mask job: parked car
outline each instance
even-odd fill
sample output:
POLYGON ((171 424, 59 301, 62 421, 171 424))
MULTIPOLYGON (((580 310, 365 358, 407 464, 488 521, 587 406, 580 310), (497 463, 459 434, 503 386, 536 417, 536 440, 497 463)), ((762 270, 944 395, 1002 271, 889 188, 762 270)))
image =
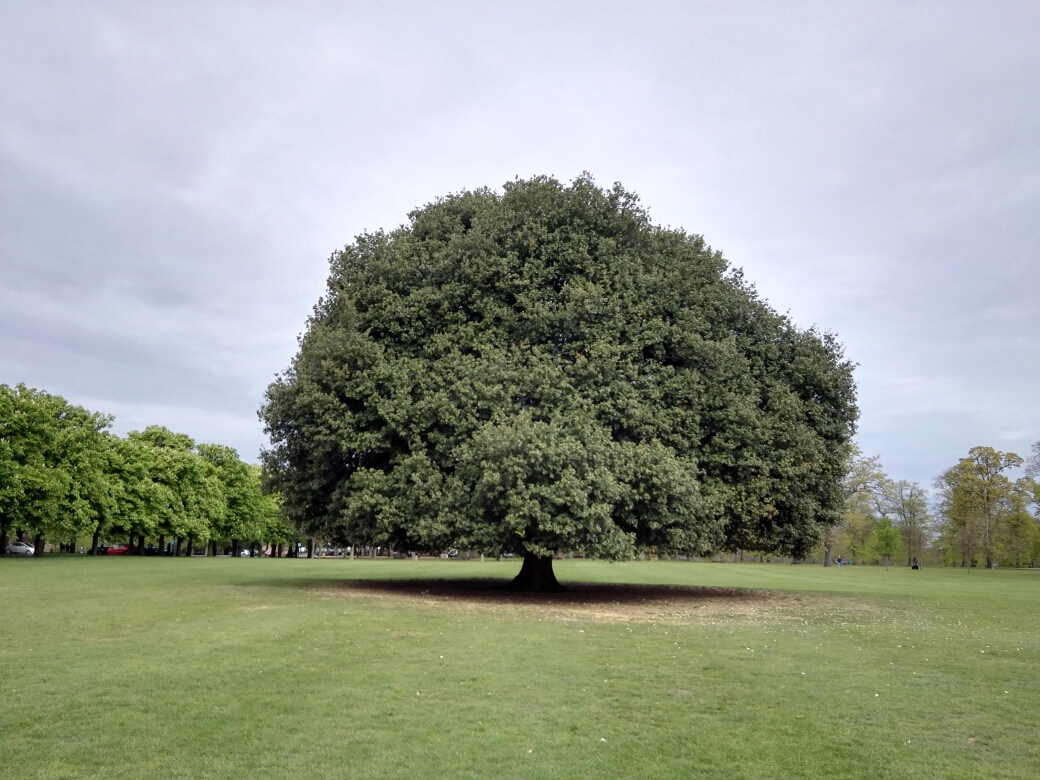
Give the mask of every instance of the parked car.
POLYGON ((105 554, 110 555, 119 555, 132 554, 135 550, 134 546, 127 544, 115 544, 106 548, 105 554))
POLYGON ((250 549, 242 549, 239 553, 239 557, 252 557, 252 554, 250 549))
POLYGON ((35 552, 35 547, 25 542, 15 541, 8 544, 6 548, 6 553, 12 555, 34 556, 35 552))

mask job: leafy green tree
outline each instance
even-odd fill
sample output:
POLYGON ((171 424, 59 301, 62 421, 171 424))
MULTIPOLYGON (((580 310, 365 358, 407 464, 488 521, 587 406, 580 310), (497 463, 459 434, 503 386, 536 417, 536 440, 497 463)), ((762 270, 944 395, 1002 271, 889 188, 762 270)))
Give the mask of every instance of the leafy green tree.
POLYGON ((873 531, 875 550, 888 569, 892 558, 899 552, 900 538, 899 531, 889 517, 883 517, 878 522, 873 531))
POLYGON ((1015 453, 1003 453, 989 447, 973 447, 966 458, 962 459, 937 479, 936 484, 941 492, 941 506, 947 534, 962 552, 962 564, 970 566, 976 552, 981 548, 987 568, 991 568, 994 561, 995 543, 1001 531, 1001 525, 1013 510, 1015 486, 1003 472, 1023 464, 1023 459, 1015 453))
POLYGON ((253 469, 247 464, 240 460, 236 451, 230 447, 213 444, 198 445, 198 453, 212 465, 221 484, 226 506, 222 522, 212 530, 215 538, 232 540, 233 556, 238 554, 241 541, 259 541, 266 526, 262 514, 260 484, 253 469))
POLYGON ((1025 477, 1029 480, 1028 485, 1028 489, 1031 495, 1030 501, 1040 512, 1040 441, 1033 443, 1031 450, 1031 455, 1026 463, 1025 472, 1025 477))
POLYGON ((821 529, 837 522, 843 503, 841 481, 857 414, 852 369, 832 335, 800 330, 758 298, 752 287, 698 236, 654 226, 634 196, 618 186, 602 191, 586 176, 567 187, 548 177, 511 182, 500 195, 485 189, 451 196, 411 213, 409 224, 389 233, 366 234, 333 256, 327 294, 317 305, 292 367, 269 388, 261 413, 273 445, 264 455, 267 485, 283 494, 288 518, 316 537, 413 549, 459 546, 524 554, 516 588, 555 588, 551 554, 570 549, 617 559, 647 544, 686 554, 745 548, 804 556, 819 540, 821 529))
POLYGON ((1031 553, 1037 542, 1038 532, 1037 521, 1028 511, 1027 506, 1031 496, 1031 483, 1027 478, 1016 482, 1008 497, 1007 512, 999 528, 996 542, 997 556, 1002 566, 1020 567, 1023 561, 1030 561, 1033 557, 1031 553))
POLYGON ((17 496, 16 473, 16 465, 8 428, 14 413, 14 404, 13 395, 8 385, 0 385, 0 555, 4 555, 8 542, 10 505, 12 506, 17 496))
MULTIPOLYGON (((264 543, 270 544, 274 548, 277 544, 286 545, 294 539, 294 529, 287 524, 282 511, 282 499, 280 494, 269 492, 265 493, 261 492, 258 505, 259 516, 261 529, 257 538, 264 543)), ((259 490, 262 483, 262 470, 260 466, 250 465, 253 479, 259 490)))
POLYGON ((5 545, 10 528, 33 534, 36 547, 42 554, 46 538, 63 538, 91 532, 111 501, 110 486, 103 476, 107 447, 106 432, 112 418, 69 404, 64 398, 19 385, 15 388, 0 385, 0 536, 5 545))
POLYGON ((142 538, 158 533, 178 538, 187 538, 194 542, 213 538, 214 530, 221 528, 225 520, 227 506, 222 485, 214 465, 196 452, 194 441, 186 435, 175 433, 160 426, 150 426, 141 432, 130 432, 126 441, 127 463, 136 463, 134 498, 135 515, 126 515, 124 521, 133 521, 123 529, 127 534, 135 534, 142 538))
POLYGON ((114 442, 109 462, 109 474, 113 485, 114 507, 98 535, 126 536, 132 543, 142 537, 154 535, 160 527, 167 527, 176 520, 178 504, 173 490, 161 481, 160 472, 159 453, 146 442, 131 437, 114 442))
MULTIPOLYGON (((1040 515, 1040 441, 1036 441, 1031 448, 1031 454, 1026 463, 1025 477, 1021 482, 1024 490, 1027 494, 1027 503, 1033 506, 1038 515, 1040 515)), ((1040 558, 1040 529, 1037 525, 1038 519, 1034 517, 1034 524, 1031 542, 1027 553, 1031 566, 1036 566, 1040 558)))

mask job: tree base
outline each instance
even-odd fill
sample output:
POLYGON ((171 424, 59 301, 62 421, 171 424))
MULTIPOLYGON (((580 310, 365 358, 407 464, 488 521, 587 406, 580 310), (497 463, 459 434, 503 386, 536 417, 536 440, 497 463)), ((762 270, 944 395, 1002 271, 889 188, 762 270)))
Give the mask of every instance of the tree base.
POLYGON ((558 592, 564 590, 563 586, 556 580, 552 565, 553 561, 552 557, 539 557, 529 552, 525 552, 523 564, 521 570, 508 586, 509 590, 524 592, 558 592))

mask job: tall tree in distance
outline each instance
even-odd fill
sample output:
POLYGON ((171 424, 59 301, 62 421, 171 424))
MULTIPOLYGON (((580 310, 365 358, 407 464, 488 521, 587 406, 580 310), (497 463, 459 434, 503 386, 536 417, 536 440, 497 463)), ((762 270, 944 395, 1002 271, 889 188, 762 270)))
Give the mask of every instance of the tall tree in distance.
POLYGON ((1032 499, 1033 482, 1027 477, 1013 483, 1006 500, 1006 514, 998 530, 995 545, 1001 565, 1020 567, 1024 561, 1030 562, 1035 556, 1034 551, 1040 543, 1036 519, 1028 512, 1028 505, 1032 499))
POLYGON ((931 517, 928 507, 928 498, 924 489, 918 483, 905 480, 894 481, 888 480, 885 486, 885 491, 888 511, 892 514, 905 545, 908 564, 912 558, 923 559, 925 544, 929 541, 931 517))
POLYGON ((887 570, 892 560, 899 548, 899 531, 888 517, 882 517, 874 529, 875 544, 878 553, 887 570))
POLYGON ((1031 454, 1025 465, 1025 478, 1029 480, 1028 487, 1031 494, 1031 498, 1030 502, 1040 511, 1040 441, 1036 441, 1031 448, 1031 454))
POLYGON ((312 534, 345 541, 418 549, 460 546, 524 555, 516 588, 555 589, 552 554, 571 549, 620 560, 642 547, 692 554, 751 548, 803 557, 820 539, 822 529, 838 522, 844 498, 841 484, 857 414, 852 369, 833 335, 797 328, 759 299, 750 285, 698 236, 654 226, 634 195, 617 186, 604 191, 585 175, 568 186, 546 177, 508 183, 503 194, 480 190, 452 195, 411 213, 410 223, 392 232, 364 235, 332 257, 327 293, 315 308, 293 364, 268 390, 261 415, 273 445, 263 456, 267 486, 282 492, 286 515, 312 534))
POLYGON ((1003 453, 989 447, 972 447, 968 456, 942 474, 935 482, 941 493, 941 506, 947 527, 961 549, 963 565, 970 567, 976 551, 981 548, 987 568, 993 568, 995 544, 1002 529, 1002 524, 1013 510, 1013 494, 1016 488, 1004 472, 1023 464, 1023 459, 1015 453, 1003 453))

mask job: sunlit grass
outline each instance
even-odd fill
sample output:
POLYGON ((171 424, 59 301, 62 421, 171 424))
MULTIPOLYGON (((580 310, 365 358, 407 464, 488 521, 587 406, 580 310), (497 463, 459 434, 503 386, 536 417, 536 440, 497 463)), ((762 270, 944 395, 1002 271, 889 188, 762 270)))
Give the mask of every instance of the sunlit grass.
POLYGON ((827 777, 1039 777, 1040 571, 974 571, 719 564, 557 562, 560 580, 751 589, 739 594, 686 590, 627 600, 622 589, 585 599, 475 598, 437 588, 354 588, 344 581, 512 576, 519 563, 215 559, 98 559, 0 560, 0 594, 6 607, 0 635, 0 777, 380 778, 385 777, 692 777, 762 778, 827 777))

